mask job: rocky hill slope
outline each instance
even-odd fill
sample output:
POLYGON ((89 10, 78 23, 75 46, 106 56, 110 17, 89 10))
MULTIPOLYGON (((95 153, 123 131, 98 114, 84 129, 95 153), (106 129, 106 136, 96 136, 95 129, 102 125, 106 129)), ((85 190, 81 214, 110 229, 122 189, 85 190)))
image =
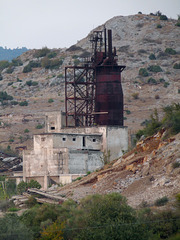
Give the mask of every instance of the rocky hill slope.
POLYGON ((166 140, 163 140, 164 133, 162 131, 153 136, 140 141, 134 149, 121 157, 121 158, 107 165, 101 170, 93 173, 71 184, 65 186, 56 190, 56 195, 73 198, 74 200, 78 200, 86 195, 98 193, 102 194, 114 192, 118 192, 127 197, 128 203, 135 208, 142 204, 153 205, 156 200, 166 196, 171 200, 180 190, 180 134, 166 140))
POLYGON ((168 139, 164 140, 165 132, 162 131, 137 143, 137 146, 129 152, 125 154, 120 158, 106 165, 101 169, 94 172, 88 175, 78 179, 72 183, 59 187, 55 184, 46 191, 34 189, 28 189, 30 195, 17 196, 13 197, 17 205, 22 204, 23 199, 27 200, 29 196, 34 194, 38 202, 43 202, 59 204, 70 198, 78 202, 79 200, 87 195, 96 194, 103 194, 115 192, 120 193, 127 198, 128 204, 136 208, 141 207, 154 206, 157 200, 168 199, 171 206, 176 195, 180 190, 180 133, 168 139))
MULTIPOLYGON (((119 64, 127 65, 122 74, 122 82, 124 94, 125 106, 125 123, 129 128, 129 134, 134 133, 142 126, 144 122, 156 108, 160 110, 165 106, 180 101, 180 79, 179 75, 180 71, 180 27, 176 26, 177 20, 170 19, 166 21, 162 20, 157 16, 139 14, 137 15, 123 17, 123 16, 114 17, 105 23, 106 29, 112 29, 113 37, 113 46, 116 46, 119 64)), ((0 110, 0 146, 5 149, 8 148, 14 149, 20 147, 27 148, 32 148, 32 136, 36 133, 40 133, 44 131, 44 116, 45 112, 64 110, 64 68, 68 65, 72 65, 81 64, 82 57, 86 57, 90 55, 91 51, 91 46, 89 40, 89 35, 68 49, 51 49, 44 53, 43 50, 31 50, 21 55, 13 65, 2 69, 1 73, 0 90, 13 97, 13 100, 5 100, 1 103, 0 110)), ((99 26, 96 30, 103 30, 104 26, 99 26)))

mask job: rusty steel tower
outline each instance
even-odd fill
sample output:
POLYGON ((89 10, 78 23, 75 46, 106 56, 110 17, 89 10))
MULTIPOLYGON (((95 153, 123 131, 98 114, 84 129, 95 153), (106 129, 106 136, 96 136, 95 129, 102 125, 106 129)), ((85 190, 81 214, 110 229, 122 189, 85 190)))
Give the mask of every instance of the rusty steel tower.
POLYGON ((119 66, 117 63, 116 47, 112 48, 112 31, 108 29, 108 40, 106 36, 106 29, 103 31, 94 31, 90 37, 90 41, 92 45, 92 55, 90 60, 85 62, 83 66, 69 66, 65 67, 65 103, 66 125, 67 127, 72 126, 76 127, 81 126, 108 125, 116 125, 123 126, 123 93, 121 83, 121 72, 124 70, 125 66, 119 66))

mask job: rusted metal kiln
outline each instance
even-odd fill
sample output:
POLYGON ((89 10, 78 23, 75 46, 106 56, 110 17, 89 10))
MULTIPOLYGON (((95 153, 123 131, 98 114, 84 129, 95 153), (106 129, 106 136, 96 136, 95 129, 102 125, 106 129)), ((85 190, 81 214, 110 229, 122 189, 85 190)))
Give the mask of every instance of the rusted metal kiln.
POLYGON ((106 37, 106 29, 103 31, 94 31, 90 38, 90 42, 92 43, 92 56, 90 60, 85 62, 83 66, 69 66, 65 68, 65 105, 66 123, 66 127, 90 126, 101 125, 114 125, 123 126, 123 93, 121 83, 121 72, 124 70, 125 66, 119 66, 117 63, 116 47, 112 48, 112 31, 108 29, 108 40, 106 37))

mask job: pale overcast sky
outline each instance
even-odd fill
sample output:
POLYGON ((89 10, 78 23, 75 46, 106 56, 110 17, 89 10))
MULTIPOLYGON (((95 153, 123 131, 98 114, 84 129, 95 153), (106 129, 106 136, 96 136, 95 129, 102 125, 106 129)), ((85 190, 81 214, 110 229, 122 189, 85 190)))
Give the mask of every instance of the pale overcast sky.
POLYGON ((77 43, 77 41, 87 36, 90 31, 94 28, 105 23, 106 21, 115 16, 126 16, 136 14, 140 11, 145 14, 154 13, 159 10, 169 18, 177 19, 177 16, 180 15, 180 0, 0 0, 0 46, 11 48, 21 47, 34 48, 41 48, 45 46, 49 48, 61 48, 70 46, 77 43))

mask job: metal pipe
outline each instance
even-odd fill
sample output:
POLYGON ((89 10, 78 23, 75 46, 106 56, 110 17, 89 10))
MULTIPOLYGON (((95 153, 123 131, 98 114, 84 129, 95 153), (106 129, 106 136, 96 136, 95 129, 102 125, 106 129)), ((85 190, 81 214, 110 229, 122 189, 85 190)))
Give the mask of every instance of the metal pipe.
POLYGON ((107 48, 106 35, 106 28, 104 26, 104 37, 105 51, 105 59, 107 56, 107 48))
POLYGON ((112 31, 110 30, 108 30, 108 56, 110 61, 112 61, 112 31))

